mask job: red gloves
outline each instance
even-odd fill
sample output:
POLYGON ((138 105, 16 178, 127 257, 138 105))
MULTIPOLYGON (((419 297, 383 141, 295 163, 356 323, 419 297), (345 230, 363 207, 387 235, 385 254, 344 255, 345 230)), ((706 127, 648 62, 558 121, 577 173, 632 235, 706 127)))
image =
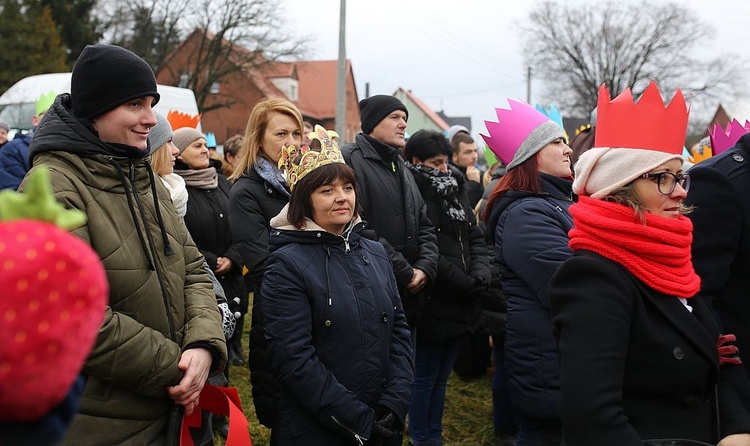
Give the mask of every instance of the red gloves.
POLYGON ((735 342, 736 342, 736 336, 732 334, 725 334, 719 336, 717 343, 719 358, 719 365, 721 366, 726 364, 739 365, 743 363, 738 355, 738 350, 737 346, 729 344, 735 342))

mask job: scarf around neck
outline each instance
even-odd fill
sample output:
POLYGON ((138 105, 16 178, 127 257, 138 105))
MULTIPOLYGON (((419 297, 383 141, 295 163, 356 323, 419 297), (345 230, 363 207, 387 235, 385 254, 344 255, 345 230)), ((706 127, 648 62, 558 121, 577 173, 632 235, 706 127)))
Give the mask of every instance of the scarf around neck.
POLYGON ((175 169, 174 172, 183 178, 187 186, 202 189, 216 189, 218 186, 218 171, 212 166, 197 170, 189 169, 185 170, 181 169, 175 169))
POLYGON ((670 219, 651 214, 645 214, 647 224, 642 223, 635 214, 635 210, 625 205, 579 196, 579 201, 569 208, 575 226, 569 232, 569 244, 572 250, 589 250, 597 253, 624 266, 634 276, 656 291, 673 296, 689 298, 697 294, 700 288, 700 278, 695 272, 691 261, 692 221, 681 214, 677 219, 670 219))
POLYGON ((186 214, 188 198, 188 194, 185 181, 182 177, 174 173, 172 173, 167 175, 159 177, 167 189, 169 190, 172 201, 177 211, 178 215, 182 218, 184 218, 186 214))
POLYGON ((270 184, 280 193, 287 197, 290 197, 290 193, 288 185, 282 171, 272 164, 270 161, 263 157, 259 157, 254 165, 256 171, 261 178, 270 184))
POLYGON ((453 221, 466 221, 466 214, 460 203, 458 198, 459 188, 457 180, 448 172, 442 172, 429 166, 422 164, 413 164, 407 161, 405 163, 408 168, 428 181, 430 186, 440 199, 442 211, 453 221))

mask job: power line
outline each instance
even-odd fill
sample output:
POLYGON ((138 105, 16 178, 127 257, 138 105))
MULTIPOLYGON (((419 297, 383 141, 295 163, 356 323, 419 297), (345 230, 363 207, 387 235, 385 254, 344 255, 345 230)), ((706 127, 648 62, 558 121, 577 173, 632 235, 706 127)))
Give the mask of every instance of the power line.
POLYGON ((482 93, 486 93, 494 91, 498 91, 507 88, 527 83, 524 81, 520 81, 510 84, 508 84, 491 88, 466 92, 450 94, 446 95, 444 94, 432 96, 420 96, 420 98, 425 100, 434 99, 449 98, 461 96, 469 96, 482 93))

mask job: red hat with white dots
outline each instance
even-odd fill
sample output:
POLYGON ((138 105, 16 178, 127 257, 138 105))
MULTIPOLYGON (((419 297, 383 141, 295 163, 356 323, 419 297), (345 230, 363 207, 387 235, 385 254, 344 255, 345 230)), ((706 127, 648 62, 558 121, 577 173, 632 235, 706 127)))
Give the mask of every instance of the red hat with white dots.
POLYGON ((0 300, 0 421, 33 421, 40 418, 63 400, 70 390, 94 344, 105 311, 108 293, 107 278, 98 256, 84 241, 64 230, 82 226, 86 218, 82 212, 64 209, 52 195, 47 170, 34 169, 27 180, 25 193, 6 191, 0 192, 0 287, 2 293, 0 300))

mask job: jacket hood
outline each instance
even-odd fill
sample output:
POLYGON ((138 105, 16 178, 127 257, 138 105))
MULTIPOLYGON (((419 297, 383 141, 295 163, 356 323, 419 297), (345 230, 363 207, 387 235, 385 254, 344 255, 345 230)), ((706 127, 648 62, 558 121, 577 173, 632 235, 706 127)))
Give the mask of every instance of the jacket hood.
POLYGON ((106 143, 99 138, 98 134, 89 120, 79 118, 74 115, 72 109, 72 102, 70 94, 62 94, 57 96, 53 104, 38 127, 32 139, 29 150, 29 158, 31 166, 37 154, 53 151, 61 151, 79 155, 106 155, 138 159, 145 158, 148 154, 148 149, 144 150, 122 144, 106 143))

